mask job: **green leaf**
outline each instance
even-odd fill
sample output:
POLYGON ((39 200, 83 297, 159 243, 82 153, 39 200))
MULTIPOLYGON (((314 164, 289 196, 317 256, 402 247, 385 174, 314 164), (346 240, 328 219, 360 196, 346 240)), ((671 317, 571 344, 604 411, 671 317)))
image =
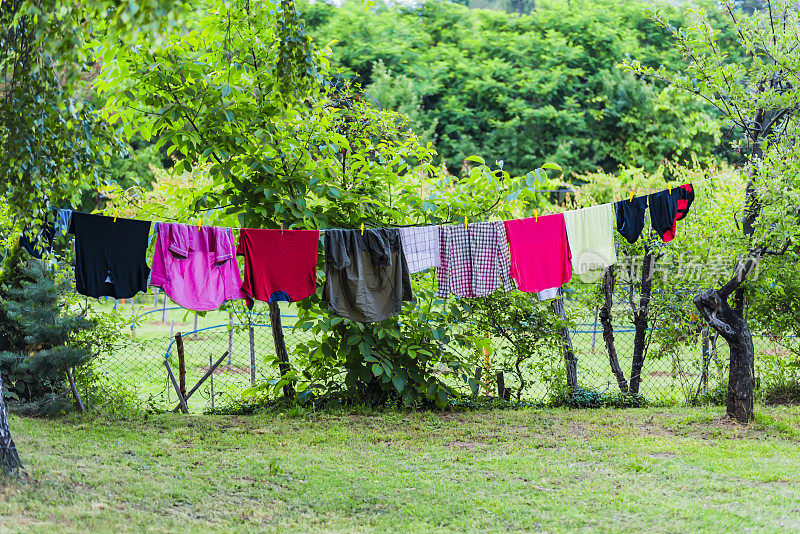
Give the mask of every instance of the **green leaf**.
POLYGON ((546 163, 541 166, 542 169, 544 169, 556 170, 563 173, 562 169, 558 164, 554 163, 546 163))
POLYGON ((392 379, 393 384, 398 393, 402 394, 406 384, 406 380, 404 376, 396 375, 392 379))
POLYGON ((378 377, 378 376, 382 375, 384 371, 383 367, 380 364, 377 363, 373 364, 371 368, 374 376, 378 377))

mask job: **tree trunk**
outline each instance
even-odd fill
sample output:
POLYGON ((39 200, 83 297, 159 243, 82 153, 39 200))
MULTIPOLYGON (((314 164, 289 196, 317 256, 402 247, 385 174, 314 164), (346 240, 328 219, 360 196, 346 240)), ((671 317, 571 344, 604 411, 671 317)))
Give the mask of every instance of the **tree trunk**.
POLYGON ((728 297, 735 292, 741 295, 740 289, 746 278, 757 266, 763 253, 763 249, 753 249, 745 259, 738 261, 733 279, 718 290, 710 289, 696 296, 693 301, 699 311, 709 323, 728 343, 730 350, 730 360, 726 410, 728 415, 743 424, 753 420, 753 392, 755 383, 754 364, 754 349, 751 332, 741 310, 742 300, 741 296, 736 299, 739 310, 732 308, 727 301, 728 297))
MULTIPOLYGON (((269 310, 270 320, 275 348, 277 356, 280 362, 279 367, 281 376, 284 377, 290 370, 289 360, 282 329, 281 317, 279 304, 273 301, 269 303, 269 310)), ((295 397, 295 390, 291 384, 288 384, 283 387, 284 397, 291 400, 295 397)))
MULTIPOLYGON (((562 341, 562 346, 564 353, 566 372, 567 385, 569 390, 573 392, 577 390, 578 386, 577 371, 577 358, 574 352, 570 334, 568 328, 565 326, 560 329, 560 333, 562 341)), ((557 299, 552 300, 552 306, 556 314, 564 320, 566 320, 566 316, 562 292, 559 289, 559 295, 557 299)))
POLYGON ((750 331, 746 320, 739 315, 716 290, 708 290, 694 298, 694 304, 712 326, 727 342, 730 348, 730 363, 727 396, 727 414, 741 423, 747 423, 753 419, 754 357, 754 348, 750 331))
POLYGON ((7 475, 15 475, 23 467, 13 440, 8 423, 8 417, 3 395, 2 378, 0 375, 0 474, 7 475))
POLYGON ((645 341, 648 324, 648 316, 652 285, 652 281, 655 268, 655 254, 651 252, 647 252, 644 257, 642 269, 641 289, 639 306, 634 315, 634 324, 635 330, 634 345, 630 385, 630 393, 638 396, 641 379, 641 372, 645 358, 645 341))
POLYGON ((605 270, 602 288, 604 298, 604 302, 600 310, 599 315, 603 330, 603 336, 607 349, 611 369, 616 378, 619 388, 622 393, 628 393, 628 383, 620 366, 616 352, 612 320, 613 295, 616 278, 615 271, 615 266, 611 265, 605 270))

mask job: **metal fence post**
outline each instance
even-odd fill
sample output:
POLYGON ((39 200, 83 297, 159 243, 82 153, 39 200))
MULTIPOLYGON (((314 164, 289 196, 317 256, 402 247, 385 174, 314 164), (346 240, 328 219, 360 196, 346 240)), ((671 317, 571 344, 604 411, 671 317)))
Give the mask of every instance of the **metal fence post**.
POLYGON ((254 328, 252 324, 252 320, 250 316, 248 316, 249 326, 249 334, 250 356, 251 369, 250 370, 250 379, 251 387, 255 385, 256 377, 256 370, 255 347, 255 341, 254 328))
POLYGON ((233 312, 229 310, 228 333, 228 364, 229 368, 232 364, 233 344, 233 312))

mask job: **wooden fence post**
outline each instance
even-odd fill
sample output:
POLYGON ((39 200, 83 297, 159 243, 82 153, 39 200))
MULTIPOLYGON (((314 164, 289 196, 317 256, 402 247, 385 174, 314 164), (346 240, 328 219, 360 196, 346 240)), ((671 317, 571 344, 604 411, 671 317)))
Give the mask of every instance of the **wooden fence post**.
POLYGON ((179 387, 182 395, 185 399, 186 395, 185 365, 185 357, 183 340, 180 331, 175 335, 178 357, 179 387))
POLYGON ((166 322, 167 302, 167 298, 166 291, 164 294, 162 312, 162 317, 161 322, 164 323, 166 322))
MULTIPOLYGON (((289 360, 282 329, 280 310, 278 303, 273 301, 269 303, 269 310, 270 320, 276 353, 279 360, 279 368, 281 376, 285 376, 290 370, 289 360)), ((290 384, 286 384, 283 388, 285 398, 289 399, 293 399, 295 395, 294 387, 290 384)))
POLYGON ((73 396, 75 400, 76 404, 78 408, 81 413, 85 413, 85 408, 83 404, 74 380, 73 374, 71 368, 67 368, 67 374, 73 396))
POLYGON ((188 406, 176 380, 169 364, 168 358, 164 358, 163 362, 167 370, 169 378, 175 390, 179 400, 179 405, 181 409, 184 413, 189 413, 188 406))

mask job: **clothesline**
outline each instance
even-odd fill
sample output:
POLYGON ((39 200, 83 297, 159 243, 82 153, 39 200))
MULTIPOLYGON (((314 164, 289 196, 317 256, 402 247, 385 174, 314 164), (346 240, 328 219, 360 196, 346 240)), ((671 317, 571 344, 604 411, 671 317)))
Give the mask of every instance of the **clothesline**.
MULTIPOLYGON (((737 170, 732 170, 690 182, 693 185, 701 184, 719 178, 740 172, 737 170)), ((193 224, 188 222, 182 223, 191 226, 206 226, 202 224, 202 217, 198 217, 198 224, 193 224)), ((244 229, 241 227, 217 226, 213 227, 235 230, 239 230, 244 229)), ((618 202, 631 199, 631 195, 626 199, 621 199, 602 204, 597 205, 614 204, 618 202)), ((568 190, 537 190, 544 193, 545 191, 554 192, 568 193, 568 190)), ((633 195, 633 198, 644 196, 650 196, 657 193, 648 193, 645 195, 633 195)), ((409 227, 422 226, 426 224, 413 224, 411 225, 404 225, 399 227, 407 226, 409 227)), ((466 219, 467 224, 481 222, 483 221, 470 221, 466 219)), ((318 230, 323 233, 330 229, 323 228, 318 230)), ((281 228, 281 230, 296 230, 293 228, 281 228)), ((667 191, 675 188, 667 188, 660 191, 667 191)), ((367 225, 362 225, 363 230, 367 229, 367 225)), ((157 224, 160 221, 150 221, 157 224)), ((449 224, 460 224, 451 222, 449 224)), ((130 219, 133 220, 140 220, 138 219, 130 219)), ((397 227, 393 225, 391 227, 397 227)))
MULTIPOLYGON (((665 244, 675 236, 677 222, 686 216, 695 197, 693 184, 685 184, 653 193, 630 202, 621 201, 547 215, 500 221, 393 228, 328 229, 323 242, 326 280, 323 298, 333 312, 357 322, 380 321, 400 313, 403 302, 413 300, 410 273, 437 268, 438 297, 484 297, 498 290, 519 290, 541 294, 562 287, 574 276, 617 263, 614 230, 632 244, 640 238, 646 222, 646 210, 650 211, 650 226, 665 244)), ((296 302, 316 293, 319 230, 241 229, 237 245, 231 228, 176 223, 160 222, 150 264, 147 259, 152 221, 118 218, 118 210, 113 217, 77 212, 57 218, 59 226, 69 219, 67 232, 75 236, 75 272, 77 292, 92 297, 128 298, 152 285, 161 287, 175 302, 188 309, 205 311, 218 308, 224 301, 237 299, 296 302), (244 257, 243 281, 237 256, 244 257)))

